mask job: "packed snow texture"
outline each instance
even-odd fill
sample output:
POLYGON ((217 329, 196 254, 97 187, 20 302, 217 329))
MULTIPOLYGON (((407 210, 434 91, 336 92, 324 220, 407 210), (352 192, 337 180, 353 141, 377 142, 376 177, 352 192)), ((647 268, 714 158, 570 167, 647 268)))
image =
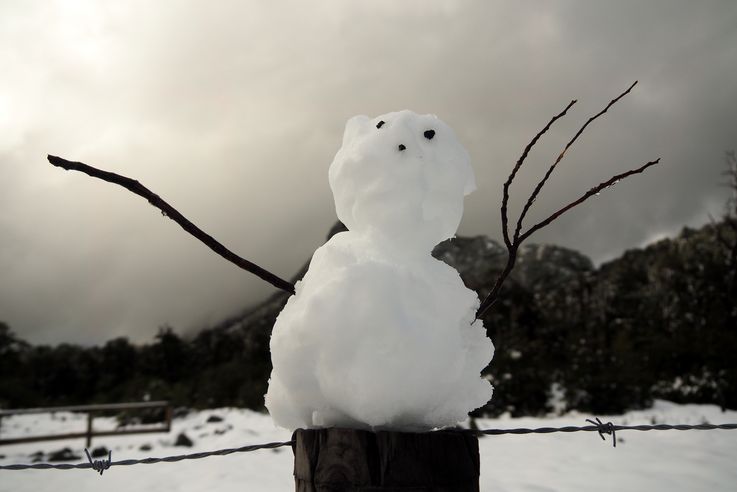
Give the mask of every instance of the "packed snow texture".
MULTIPOLYGON (((612 447, 610 437, 603 441, 593 432, 495 436, 480 439, 481 491, 508 492, 616 492, 629 491, 668 492, 732 492, 737 489, 737 468, 733 462, 737 452, 736 431, 622 431, 617 433, 617 448, 612 447)), ((289 447, 187 461, 150 465, 114 466, 101 477, 91 470, 54 470, 0 471, 0 492, 55 492, 60 491, 89 492, 156 492, 165 491, 194 492, 213 490, 220 492, 250 491, 271 492, 294 490, 293 455, 289 447)), ((290 439, 290 432, 275 428, 269 416, 247 410, 224 408, 191 413, 174 419, 171 432, 167 434, 139 434, 93 438, 92 447, 105 446, 112 450, 112 461, 193 453, 290 439), (192 448, 173 446, 182 432, 195 442, 192 448), (213 414, 222 417, 222 422, 208 422, 213 414)), ((737 422, 737 411, 722 411, 715 405, 678 405, 658 400, 652 408, 615 416, 599 416, 605 422, 634 425, 659 423, 680 424, 722 423, 737 422)), ((2 418, 1 436, 9 437, 78 432, 86 430, 86 414, 57 413, 2 418)), ((84 439, 75 439, 0 446, 0 464, 30 463, 37 458, 45 462, 51 452, 68 447, 78 458, 71 463, 85 462, 84 439)), ((594 417, 573 412, 563 416, 481 419, 475 421, 479 428, 554 427, 586 424, 585 419, 594 417)), ((118 425, 113 417, 96 417, 94 423, 95 429, 113 429, 118 425)))
POLYGON ((276 424, 289 429, 339 426, 355 428, 417 430, 453 425, 490 400, 493 387, 479 376, 494 354, 481 321, 474 321, 479 302, 476 293, 466 288, 455 270, 429 255, 436 243, 454 236, 462 215, 464 197, 476 187, 467 153, 450 128, 435 116, 402 111, 375 117, 357 116, 347 122, 342 146, 328 170, 338 217, 350 230, 336 235, 314 253, 309 269, 274 324, 271 342, 273 369, 265 402, 276 424))

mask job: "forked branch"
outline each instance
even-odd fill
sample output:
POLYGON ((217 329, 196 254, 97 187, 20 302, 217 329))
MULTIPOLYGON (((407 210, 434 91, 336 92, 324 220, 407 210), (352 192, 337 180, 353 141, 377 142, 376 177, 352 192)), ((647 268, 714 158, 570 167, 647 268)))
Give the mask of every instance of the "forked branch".
POLYGON ((542 136, 547 132, 554 122, 566 114, 569 109, 575 104, 576 100, 571 101, 562 112, 552 118, 544 128, 537 133, 526 147, 514 167, 503 187, 503 196, 501 208, 502 234, 508 251, 507 263, 497 279, 490 292, 481 304, 476 314, 476 318, 480 319, 496 301, 503 284, 511 272, 515 264, 518 250, 522 242, 538 230, 548 225, 566 212, 615 184, 619 181, 632 175, 641 173, 648 168, 658 163, 660 159, 650 161, 638 168, 616 175, 592 188, 576 200, 571 202, 523 232, 523 220, 546 182, 556 167, 563 158, 568 150, 584 132, 589 124, 607 112, 609 108, 630 92, 637 83, 636 80, 628 89, 609 102, 605 108, 585 122, 563 149, 543 177, 538 183, 527 200, 517 221, 514 233, 510 237, 508 215, 509 187, 533 147, 542 136))
MULTIPOLYGON (((526 147, 509 176, 503 187, 503 198, 501 211, 502 229, 504 241, 508 249, 512 246, 508 231, 508 219, 507 208, 509 197, 509 188, 518 171, 532 148, 543 134, 545 134, 555 121, 564 116, 571 107, 578 101, 573 99, 562 112, 553 117, 543 129, 535 135, 535 136, 526 147)), ((535 198, 532 196, 528 204, 535 198)))
POLYGON ((211 236, 200 229, 164 200, 136 180, 114 173, 96 168, 80 162, 69 161, 56 156, 49 155, 48 160, 52 165, 68 170, 80 171, 92 177, 119 185, 144 198, 152 205, 160 210, 163 214, 177 223, 186 231, 202 242, 217 254, 241 268, 259 277, 274 286, 291 294, 295 292, 294 285, 257 265, 235 254, 211 236))

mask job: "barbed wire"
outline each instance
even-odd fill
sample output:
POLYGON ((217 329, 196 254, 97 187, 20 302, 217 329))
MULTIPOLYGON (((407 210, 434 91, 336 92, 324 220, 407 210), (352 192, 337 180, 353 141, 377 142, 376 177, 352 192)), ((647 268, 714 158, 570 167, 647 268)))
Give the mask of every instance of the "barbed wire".
POLYGON ((107 460, 95 461, 94 463, 87 452, 88 462, 76 464, 57 464, 45 463, 23 464, 0 465, 0 470, 54 469, 59 470, 82 469, 92 469, 99 473, 114 466, 128 466, 142 464, 155 464, 163 462, 177 462, 185 460, 189 460, 200 459, 212 456, 223 456, 237 453, 250 452, 262 449, 273 449, 285 446, 290 446, 295 443, 292 440, 283 442, 274 442, 262 444, 248 445, 237 448, 230 448, 211 451, 171 456, 156 458, 152 457, 141 459, 130 459, 111 462, 111 451, 107 460))
POLYGON ((613 446, 616 447, 616 432, 626 430, 645 431, 658 430, 662 431, 669 430, 678 430, 682 431, 691 430, 737 430, 737 424, 733 423, 725 424, 697 424, 693 425, 679 424, 627 425, 617 425, 610 422, 603 423, 600 419, 596 418, 596 422, 590 419, 585 420, 593 425, 582 426, 548 427, 474 430, 476 434, 491 435, 515 434, 519 435, 526 434, 544 434, 561 432, 565 433, 585 431, 591 432, 594 431, 598 432, 601 438, 605 440, 604 434, 611 435, 613 440, 613 446))
MULTIPOLYGON (((717 424, 697 424, 693 425, 679 424, 619 425, 608 422, 604 423, 598 418, 585 420, 591 424, 584 426, 544 427, 535 428, 477 429, 463 429, 462 432, 467 432, 479 435, 501 435, 510 434, 515 435, 583 432, 597 432, 604 441, 606 435, 612 435, 613 447, 616 447, 616 432, 625 431, 657 431, 676 430, 682 431, 693 430, 737 430, 737 423, 717 424)), ((0 470, 15 471, 19 470, 42 469, 69 470, 74 469, 92 469, 101 475, 106 470, 114 466, 128 466, 142 464, 155 464, 165 462, 176 462, 187 460, 201 459, 212 456, 221 456, 264 449, 274 449, 285 446, 294 446, 295 440, 266 443, 225 449, 157 458, 131 459, 112 462, 112 452, 109 452, 108 459, 93 461, 86 449, 88 462, 76 464, 59 464, 43 463, 0 465, 0 470)))

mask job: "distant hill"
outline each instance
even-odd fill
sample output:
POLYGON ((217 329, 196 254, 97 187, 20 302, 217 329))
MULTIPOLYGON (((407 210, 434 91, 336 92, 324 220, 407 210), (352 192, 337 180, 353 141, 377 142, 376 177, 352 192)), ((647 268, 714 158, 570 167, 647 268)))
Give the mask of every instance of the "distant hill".
MULTIPOLYGON (((497 414, 506 410, 518 415, 551 410, 555 397, 564 399, 568 407, 604 413, 645 406, 654 396, 679 401, 715 402, 734 409, 737 405, 736 366, 731 356, 737 349, 737 321, 734 265, 728 266, 728 252, 718 240, 717 231, 730 232, 722 225, 708 225, 698 230, 686 229, 676 238, 662 240, 643 249, 627 251, 624 255, 597 268, 581 253, 559 246, 524 244, 501 299, 484 321, 498 352, 486 372, 497 389, 487 411, 497 414)), ((486 236, 456 238, 437 245, 432 255, 457 269, 466 285, 484 298, 506 261, 506 248, 486 236)), ((261 304, 219 324, 213 330, 243 337, 254 358, 268 360, 266 342, 274 321, 287 299, 287 294, 277 293, 261 304)), ((343 230, 341 223, 335 225, 328 236, 343 230)), ((294 280, 299 280, 306 270, 306 263, 294 280)))
MULTIPOLYGON (((483 321, 498 351, 484 373, 496 387, 492 401, 478 413, 526 415, 569 409, 604 414, 642 407, 655 398, 718 404, 733 409, 737 408, 737 291, 735 230, 721 223, 683 231, 677 238, 661 240, 643 249, 632 250, 598 268, 582 253, 551 245, 524 245, 519 251, 517 263, 496 304, 483 321)), ((269 341, 271 329, 288 296, 280 292, 185 340, 164 326, 153 343, 137 347, 120 337, 100 347, 84 348, 63 344, 57 347, 33 347, 14 338, 8 327, 0 323, 0 406, 28 406, 149 398, 173 400, 177 404, 200 407, 233 405, 261 409, 270 371, 269 341)), ((486 236, 453 238, 438 245, 432 255, 456 268, 467 286, 485 297, 506 262, 506 248, 486 236)), ((328 237, 344 229, 339 222, 331 230, 328 237)), ((300 279, 307 269, 307 262, 292 281, 300 279)))

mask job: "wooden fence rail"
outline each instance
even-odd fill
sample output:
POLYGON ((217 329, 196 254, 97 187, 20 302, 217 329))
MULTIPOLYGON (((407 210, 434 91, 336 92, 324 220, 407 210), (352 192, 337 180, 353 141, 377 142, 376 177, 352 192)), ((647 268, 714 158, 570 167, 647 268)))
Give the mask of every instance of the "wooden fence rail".
POLYGON ((146 433, 169 432, 171 428, 172 408, 168 401, 154 401, 152 402, 143 402, 104 404, 73 406, 63 406, 39 408, 22 409, 0 410, 0 445, 4 445, 37 442, 51 440, 86 438, 86 447, 90 448, 93 437, 126 435, 146 433), (56 412, 81 412, 87 414, 87 426, 85 432, 78 432, 59 434, 19 437, 2 439, 2 419, 14 415, 50 413, 56 412), (160 425, 152 427, 129 428, 109 430, 94 430, 93 423, 95 413, 103 412, 151 409, 164 408, 164 422, 160 425))

